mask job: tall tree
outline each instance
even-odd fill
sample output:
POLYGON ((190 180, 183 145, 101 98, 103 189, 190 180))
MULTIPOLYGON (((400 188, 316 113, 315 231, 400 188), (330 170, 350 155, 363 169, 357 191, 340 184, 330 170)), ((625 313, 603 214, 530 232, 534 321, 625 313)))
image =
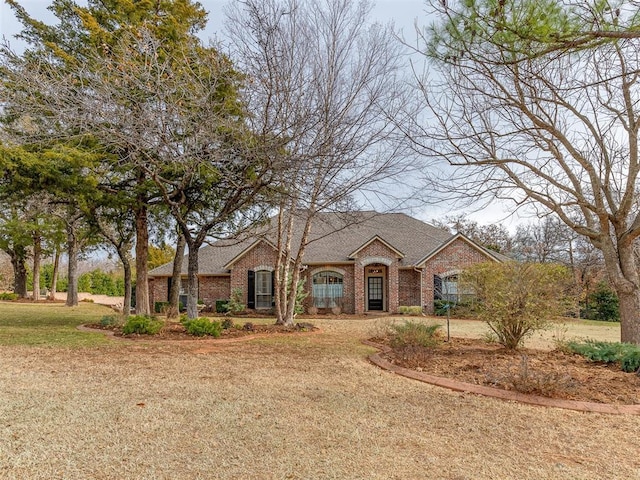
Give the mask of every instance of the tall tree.
POLYGON ((382 191, 381 182, 409 171, 409 162, 398 141, 398 131, 392 119, 398 119, 407 101, 407 93, 400 70, 401 46, 395 42, 390 28, 369 21, 371 5, 368 1, 332 0, 245 0, 234 3, 227 12, 227 30, 232 43, 232 57, 249 78, 246 99, 251 115, 247 120, 256 136, 256 148, 282 172, 272 198, 277 210, 277 261, 275 267, 275 308, 278 323, 289 324, 294 320, 297 290, 306 247, 311 240, 312 225, 319 212, 354 209, 353 195, 368 189, 382 191))
POLYGON ((152 185, 144 168, 145 157, 141 151, 141 139, 129 121, 145 117, 148 105, 144 96, 140 100, 139 91, 131 89, 126 108, 126 117, 115 114, 102 119, 102 126, 110 123, 111 129, 96 129, 96 124, 86 124, 82 109, 90 107, 87 103, 68 102, 68 98, 55 98, 60 89, 48 91, 38 84, 39 79, 46 80, 46 86, 60 76, 71 83, 65 86, 90 89, 90 83, 102 70, 103 61, 111 59, 116 46, 124 40, 149 31, 157 38, 165 39, 164 46, 167 50, 154 53, 162 55, 175 46, 190 42, 206 23, 206 13, 199 3, 188 0, 162 0, 155 2, 130 2, 125 0, 89 1, 84 7, 68 0, 54 0, 50 8, 59 22, 50 26, 33 18, 14 0, 7 0, 24 27, 20 37, 30 45, 24 55, 17 55, 5 47, 2 52, 6 86, 14 90, 12 97, 13 106, 8 115, 22 120, 26 118, 39 123, 38 135, 30 135, 29 141, 35 141, 38 136, 48 140, 53 136, 66 139, 89 134, 116 156, 110 166, 128 176, 118 185, 128 187, 136 220, 136 307, 139 313, 150 313, 147 276, 148 209, 153 197, 152 185), (114 130, 126 133, 113 140, 110 134, 114 130), (116 124, 125 118, 125 123, 116 124))
POLYGON ((620 299, 622 341, 640 343, 640 279, 633 251, 634 240, 640 236, 638 135, 640 112, 638 107, 640 56, 640 18, 636 1, 478 0, 470 1, 430 2, 438 16, 435 25, 425 32, 426 53, 439 75, 419 82, 434 123, 414 123, 413 139, 417 150, 430 157, 444 159, 458 168, 444 186, 467 196, 493 196, 537 209, 542 214, 553 213, 574 231, 587 238, 602 254, 609 279, 620 299))

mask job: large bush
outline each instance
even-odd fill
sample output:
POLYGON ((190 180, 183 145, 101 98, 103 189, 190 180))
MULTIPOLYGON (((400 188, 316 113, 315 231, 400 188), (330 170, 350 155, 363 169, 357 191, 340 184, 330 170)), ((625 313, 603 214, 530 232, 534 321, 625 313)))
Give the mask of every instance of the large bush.
POLYGON ((581 310, 581 317, 593 320, 616 322, 620 321, 619 301, 615 292, 604 282, 600 282, 594 291, 587 296, 585 308, 581 310))
POLYGON ((566 267, 555 264, 524 263, 514 262, 498 263, 493 262, 476 265, 466 270, 461 277, 463 283, 475 292, 476 302, 474 309, 478 317, 486 322, 496 336, 499 343, 510 349, 517 349, 525 337, 538 330, 545 328, 553 317, 560 315, 566 311, 573 297, 570 293, 571 283, 571 275, 566 267))

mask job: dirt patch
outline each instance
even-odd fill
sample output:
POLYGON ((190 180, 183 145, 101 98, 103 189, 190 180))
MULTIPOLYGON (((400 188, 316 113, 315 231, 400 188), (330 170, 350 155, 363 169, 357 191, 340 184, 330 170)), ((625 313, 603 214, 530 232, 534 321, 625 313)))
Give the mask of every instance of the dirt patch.
MULTIPOLYGON (((620 405, 640 405, 640 375, 622 372, 618 366, 592 362, 579 355, 556 350, 523 349, 516 351, 509 351, 498 345, 488 344, 482 340, 452 337, 451 341, 432 348, 410 347, 391 349, 381 354, 385 359, 395 365, 425 373, 469 383, 553 398, 620 405)), ((389 345, 386 339, 376 338, 376 342, 389 345)))

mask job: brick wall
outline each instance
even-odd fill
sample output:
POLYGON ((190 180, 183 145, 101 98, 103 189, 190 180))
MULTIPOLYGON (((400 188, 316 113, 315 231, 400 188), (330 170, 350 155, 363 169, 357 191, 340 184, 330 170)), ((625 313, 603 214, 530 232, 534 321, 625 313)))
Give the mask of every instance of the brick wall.
POLYGON ((413 269, 404 269, 399 270, 398 281, 398 290, 399 306, 417 306, 421 304, 420 293, 420 272, 418 272, 413 269))
POLYGON ((463 269, 474 264, 483 262, 492 261, 490 257, 471 245, 465 240, 459 238, 449 245, 428 261, 423 270, 423 294, 424 308, 427 313, 433 313, 434 287, 434 275, 440 275, 444 273, 463 269))
POLYGON ((204 276, 199 278, 199 298, 207 305, 215 306, 216 300, 228 300, 230 297, 230 276, 204 276))
POLYGON ((259 267, 264 267, 275 268, 277 257, 275 249, 265 242, 261 242, 239 259, 236 263, 232 265, 230 280, 230 291, 236 288, 240 288, 243 293, 243 302, 247 304, 247 294, 248 286, 247 271, 254 270, 259 267))
POLYGON ((150 278, 148 283, 149 287, 150 305, 152 310, 153 310, 155 302, 166 302, 168 299, 168 277, 156 277, 154 278, 150 278))

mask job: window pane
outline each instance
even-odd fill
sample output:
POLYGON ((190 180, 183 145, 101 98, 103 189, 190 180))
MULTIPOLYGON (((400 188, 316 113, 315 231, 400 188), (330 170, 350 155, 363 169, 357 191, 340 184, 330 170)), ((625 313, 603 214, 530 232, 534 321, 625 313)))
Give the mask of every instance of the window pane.
POLYGON ((337 306, 343 297, 343 277, 341 274, 334 272, 327 271, 318 273, 313 276, 312 289, 313 305, 319 308, 331 308, 337 306))
POLYGON ((272 308, 272 273, 269 271, 257 271, 255 279, 255 296, 256 308, 272 308))

